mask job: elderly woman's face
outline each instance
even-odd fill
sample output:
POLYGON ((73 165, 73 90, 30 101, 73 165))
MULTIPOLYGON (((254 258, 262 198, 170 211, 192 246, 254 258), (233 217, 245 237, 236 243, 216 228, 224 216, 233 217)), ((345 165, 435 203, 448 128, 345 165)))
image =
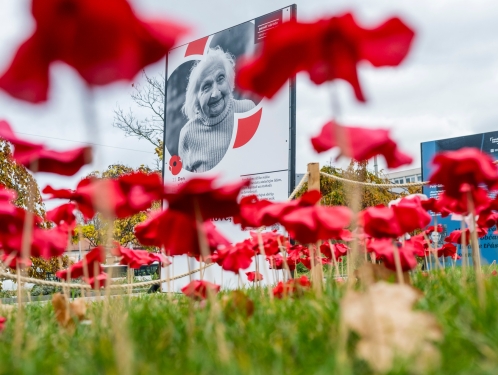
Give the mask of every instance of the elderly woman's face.
POLYGON ((222 113, 230 96, 230 88, 228 83, 225 69, 223 63, 219 61, 215 61, 204 69, 199 78, 199 86, 197 96, 201 110, 206 117, 215 117, 222 113))
POLYGON ((440 238, 440 234, 436 231, 432 231, 434 232, 431 232, 430 237, 431 235, 431 239, 434 243, 438 243, 440 238))

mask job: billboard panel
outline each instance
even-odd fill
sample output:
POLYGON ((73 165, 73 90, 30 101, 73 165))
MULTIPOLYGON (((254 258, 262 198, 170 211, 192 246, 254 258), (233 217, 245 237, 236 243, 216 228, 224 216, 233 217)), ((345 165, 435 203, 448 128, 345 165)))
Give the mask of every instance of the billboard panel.
MULTIPOLYGON (((466 147, 473 147, 491 155, 494 159, 498 159, 498 130, 490 132, 446 139, 439 140, 421 143, 421 151, 422 179, 427 182, 432 172, 432 168, 431 161, 436 153, 447 151, 454 151, 466 147)), ((485 237, 479 239, 479 245, 484 264, 498 259, 498 236, 492 233, 498 229, 493 226, 485 237)), ((438 247, 442 246, 444 238, 453 231, 461 228, 461 216, 453 215, 443 219, 439 214, 437 218, 437 223, 443 225, 443 233, 438 234, 434 234, 432 239, 438 241, 438 247)), ((441 186, 433 185, 425 185, 422 192, 429 197, 437 198, 443 191, 441 186)), ((461 255, 461 250, 459 245, 459 255, 461 255)), ((470 255, 471 250, 469 246, 468 251, 470 255)), ((433 218, 434 223, 434 215, 432 212, 433 218)))
MULTIPOLYGON (((163 176, 165 184, 180 183, 190 178, 204 176, 219 176, 223 182, 249 178, 253 183, 242 195, 256 194, 268 200, 283 201, 288 197, 294 185, 295 131, 295 86, 291 82, 287 90, 283 90, 270 101, 247 92, 239 92, 234 86, 237 58, 252 54, 265 37, 268 30, 295 17, 295 6, 290 6, 172 49, 168 54, 166 65, 166 78, 164 156, 163 176)), ((228 221, 216 221, 216 227, 235 243, 246 238, 250 235, 228 221)), ((207 278, 220 283, 222 274, 218 266, 209 267, 207 278)), ((188 268, 186 259, 175 260, 175 274, 186 272, 188 268)), ((226 286, 239 282, 233 275, 224 273, 222 278, 226 286)), ((188 278, 175 284, 175 290, 189 281, 188 278)), ((198 267, 196 262, 190 267, 198 267)))

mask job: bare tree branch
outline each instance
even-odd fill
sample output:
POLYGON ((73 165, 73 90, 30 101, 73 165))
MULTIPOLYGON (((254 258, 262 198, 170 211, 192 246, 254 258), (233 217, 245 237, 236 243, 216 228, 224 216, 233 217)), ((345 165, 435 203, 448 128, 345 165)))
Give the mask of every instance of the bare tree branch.
POLYGON ((165 79, 164 74, 157 77, 150 77, 144 71, 142 76, 146 79, 143 85, 137 84, 132 85, 134 90, 130 96, 137 106, 149 110, 150 115, 143 118, 138 118, 131 108, 126 113, 119 105, 114 111, 114 119, 113 126, 121 130, 128 136, 136 137, 139 139, 144 139, 151 143, 155 148, 162 147, 163 131, 164 131, 165 79))

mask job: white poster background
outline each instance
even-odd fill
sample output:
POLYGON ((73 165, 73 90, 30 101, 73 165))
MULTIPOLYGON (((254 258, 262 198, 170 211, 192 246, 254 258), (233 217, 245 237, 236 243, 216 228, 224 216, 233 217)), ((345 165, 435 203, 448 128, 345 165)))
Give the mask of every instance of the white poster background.
MULTIPOLYGON (((229 148, 221 161, 212 170, 201 173, 193 173, 183 169, 177 175, 173 175, 167 166, 171 156, 165 144, 164 151, 165 170, 164 179, 165 184, 180 183, 188 179, 198 177, 218 176, 220 184, 249 178, 253 181, 251 187, 243 192, 241 196, 252 194, 257 194, 260 198, 278 201, 285 201, 289 193, 289 155, 290 95, 289 85, 286 85, 271 101, 264 99, 252 110, 244 113, 235 113, 233 133, 229 148), (238 119, 248 117, 262 109, 261 120, 256 132, 247 144, 238 148, 232 148, 237 134, 238 119)), ((249 268, 240 272, 240 278, 232 272, 223 271, 218 265, 208 266, 203 279, 219 284, 224 288, 234 289, 241 283, 247 285, 247 278, 245 272, 256 270, 255 260, 249 268)), ((168 54, 167 67, 167 75, 168 79, 180 65, 188 61, 201 59, 199 55, 185 57, 188 44, 172 49, 168 54)), ((172 258, 173 264, 168 270, 162 268, 162 278, 178 275, 200 267, 199 263, 194 259, 187 260, 186 256, 172 258)), ((218 230, 234 243, 249 238, 249 231, 243 231, 239 226, 225 220, 214 221, 218 230)), ((263 257, 259 256, 259 269, 265 279, 265 283, 269 281, 272 284, 282 279, 282 271, 276 272, 268 268, 268 263, 263 257)), ((200 278, 199 273, 195 273, 191 277, 187 276, 169 283, 163 283, 162 291, 178 291, 192 280, 200 278)), ((291 7, 281 9, 283 22, 290 19, 291 7)), ((208 38, 204 53, 209 47, 213 34, 208 38)))

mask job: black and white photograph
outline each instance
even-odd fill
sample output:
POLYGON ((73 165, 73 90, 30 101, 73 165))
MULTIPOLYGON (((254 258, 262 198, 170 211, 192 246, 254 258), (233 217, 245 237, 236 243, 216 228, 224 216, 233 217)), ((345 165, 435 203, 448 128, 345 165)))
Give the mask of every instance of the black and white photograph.
POLYGON ((254 23, 247 22, 218 33, 213 36, 203 55, 197 60, 186 61, 171 73, 167 83, 166 137, 165 145, 170 155, 179 157, 183 169, 196 173, 206 172, 213 169, 225 156, 230 144, 234 130, 234 114, 251 111, 262 99, 252 94, 241 93, 235 90, 235 75, 237 59, 246 54, 251 54, 254 49, 254 23))

